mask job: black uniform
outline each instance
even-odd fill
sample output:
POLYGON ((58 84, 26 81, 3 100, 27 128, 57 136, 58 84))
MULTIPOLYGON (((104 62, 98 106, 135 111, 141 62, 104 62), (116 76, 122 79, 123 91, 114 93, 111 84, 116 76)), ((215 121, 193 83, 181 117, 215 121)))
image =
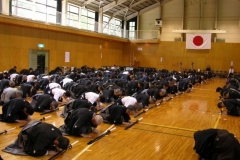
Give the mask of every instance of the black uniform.
POLYGON ((45 110, 49 110, 50 108, 50 104, 54 101, 56 100, 51 96, 47 94, 37 94, 32 97, 31 105, 34 109, 36 111, 43 112, 45 110))
POLYGON ((61 126, 60 129, 63 133, 66 133, 70 135, 80 136, 82 134, 87 134, 92 132, 92 127, 96 128, 97 126, 92 123, 91 121, 94 114, 95 113, 86 108, 80 108, 75 110, 74 110, 70 113, 68 115, 64 121, 64 125, 61 126))
POLYGON ((26 155, 27 154, 33 156, 42 156, 46 154, 48 150, 52 148, 53 147, 53 143, 59 136, 63 136, 59 129, 52 125, 53 124, 43 123, 39 121, 32 121, 24 127, 20 133, 19 132, 18 138, 15 142, 4 149, 3 151, 14 154, 22 155, 26 155))
POLYGON ((25 107, 30 106, 29 102, 28 102, 25 100, 21 98, 15 98, 11 100, 10 101, 3 105, 2 110, 2 116, 1 116, 3 121, 11 123, 13 123, 17 120, 26 120, 28 116, 29 115, 26 115, 23 111, 25 107))

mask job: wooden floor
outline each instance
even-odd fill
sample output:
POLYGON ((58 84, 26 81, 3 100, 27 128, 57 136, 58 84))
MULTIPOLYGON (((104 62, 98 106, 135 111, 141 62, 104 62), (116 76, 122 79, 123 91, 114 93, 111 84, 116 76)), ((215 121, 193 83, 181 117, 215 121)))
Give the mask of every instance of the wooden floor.
MULTIPOLYGON (((226 129, 230 132, 234 133, 239 140, 240 134, 239 126, 240 122, 238 117, 235 117, 224 114, 220 116, 217 106, 219 93, 215 92, 216 88, 224 85, 226 79, 212 79, 206 84, 195 86, 192 92, 183 94, 175 97, 171 100, 167 102, 164 102, 159 106, 148 111, 140 116, 144 118, 139 123, 126 130, 120 126, 116 126, 116 130, 91 145, 87 145, 86 143, 98 136, 93 134, 93 138, 69 137, 71 143, 79 139, 79 142, 61 156, 57 159, 62 159, 66 160, 71 159, 77 160, 81 159, 86 160, 148 160, 197 160, 198 156, 193 149, 194 143, 193 135, 195 131, 210 128, 215 128, 226 129)), ((21 129, 19 128, 20 124, 7 124, 0 122, 0 131, 14 127, 18 128, 0 136, 0 148, 2 149, 11 143, 16 139, 18 134, 21 129)), ((48 159, 49 156, 40 157, 36 158, 28 156, 16 156, 0 151, 2 158, 6 160, 12 159, 17 160, 48 159)), ((43 116, 53 115, 44 122, 55 124, 58 128, 63 122, 63 118, 60 117, 60 111, 43 116)), ((108 129, 112 125, 106 124, 101 124, 98 128, 100 132, 99 135, 108 129)), ((43 118, 38 113, 34 113, 33 118, 38 119, 43 118)), ((132 122, 137 119, 132 118, 132 122)))

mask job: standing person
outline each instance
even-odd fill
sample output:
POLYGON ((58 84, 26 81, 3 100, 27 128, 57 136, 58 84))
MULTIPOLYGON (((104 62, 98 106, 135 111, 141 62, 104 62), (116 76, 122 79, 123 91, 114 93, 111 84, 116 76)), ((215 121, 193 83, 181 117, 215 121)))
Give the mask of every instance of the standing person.
POLYGON ((233 75, 234 74, 234 70, 233 66, 230 66, 229 73, 228 72, 228 77, 229 79, 230 75, 233 75))
POLYGON ((61 150, 59 149, 64 150, 68 148, 69 144, 69 139, 65 137, 62 136, 62 134, 59 129, 54 126, 51 124, 45 123, 38 121, 32 121, 26 125, 19 134, 17 139, 16 139, 14 143, 6 147, 3 151, 6 152, 13 154, 22 155, 28 155, 36 157, 39 156, 50 155, 57 154, 55 153, 57 152, 52 149, 61 150))

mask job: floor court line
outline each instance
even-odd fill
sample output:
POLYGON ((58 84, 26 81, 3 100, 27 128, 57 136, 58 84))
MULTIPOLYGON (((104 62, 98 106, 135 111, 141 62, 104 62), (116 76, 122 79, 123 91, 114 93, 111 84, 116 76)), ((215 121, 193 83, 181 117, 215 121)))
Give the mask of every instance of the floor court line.
MULTIPOLYGON (((89 150, 89 148, 95 143, 93 143, 91 144, 86 147, 73 158, 72 159, 72 160, 76 160, 85 152, 89 150)), ((114 125, 112 125, 101 134, 103 134, 114 127, 114 125)))
POLYGON ((145 131, 151 132, 164 134, 176 136, 184 137, 189 138, 193 138, 193 136, 187 136, 181 135, 170 133, 162 132, 151 130, 144 129, 138 128, 131 128, 133 129, 145 131))
POLYGON ((138 122, 141 124, 153 126, 155 126, 159 127, 172 129, 181 130, 195 132, 199 130, 191 129, 184 128, 169 126, 163 125, 159 125, 150 123, 142 122, 138 122))

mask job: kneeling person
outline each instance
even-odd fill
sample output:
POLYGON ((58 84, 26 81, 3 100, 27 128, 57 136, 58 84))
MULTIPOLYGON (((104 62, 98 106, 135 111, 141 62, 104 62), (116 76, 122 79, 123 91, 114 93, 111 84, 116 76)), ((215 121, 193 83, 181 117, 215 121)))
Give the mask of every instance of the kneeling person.
POLYGON ((64 121, 64 125, 60 126, 60 130, 64 133, 71 135, 80 136, 88 138, 92 136, 88 135, 90 133, 97 133, 97 129, 96 131, 97 126, 101 124, 103 122, 103 118, 99 115, 97 115, 93 112, 88 110, 90 109, 86 108, 78 108, 80 109, 73 110, 73 111, 68 113, 68 115, 65 119, 64 121))
POLYGON ((59 129, 54 126, 51 124, 44 123, 39 121, 32 121, 26 125, 19 134, 17 140, 12 144, 6 147, 3 151, 14 154, 23 155, 37 156, 41 156, 50 154, 54 154, 57 153, 51 149, 55 148, 57 150, 63 150, 68 148, 69 144, 69 139, 66 138, 62 136, 62 134, 59 129))

